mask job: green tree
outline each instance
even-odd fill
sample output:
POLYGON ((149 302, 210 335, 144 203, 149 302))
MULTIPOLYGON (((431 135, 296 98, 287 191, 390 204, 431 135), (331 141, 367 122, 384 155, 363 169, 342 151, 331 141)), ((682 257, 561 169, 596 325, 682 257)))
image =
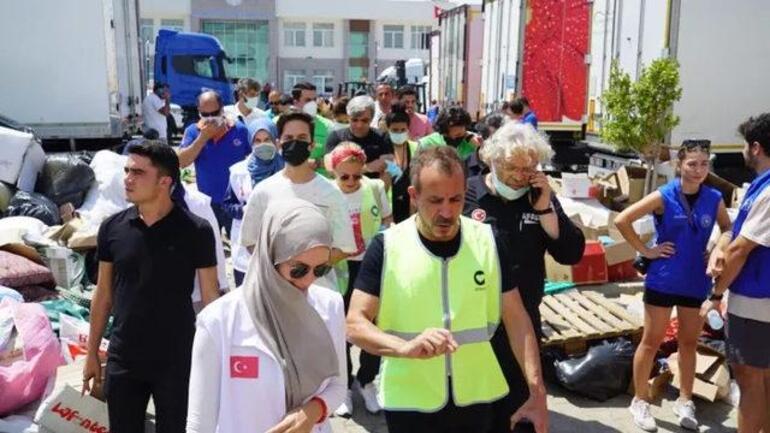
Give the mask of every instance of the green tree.
POLYGON ((662 58, 653 61, 648 67, 643 68, 637 81, 632 81, 629 74, 620 69, 618 62, 614 61, 611 67, 609 87, 602 95, 601 99, 604 105, 604 117, 601 134, 602 140, 621 151, 635 151, 644 160, 647 170, 645 185, 645 193, 651 192, 655 187, 657 176, 657 166, 664 143, 669 133, 679 122, 679 117, 673 114, 673 104, 681 98, 682 90, 679 84, 679 67, 677 62, 670 58, 662 58))

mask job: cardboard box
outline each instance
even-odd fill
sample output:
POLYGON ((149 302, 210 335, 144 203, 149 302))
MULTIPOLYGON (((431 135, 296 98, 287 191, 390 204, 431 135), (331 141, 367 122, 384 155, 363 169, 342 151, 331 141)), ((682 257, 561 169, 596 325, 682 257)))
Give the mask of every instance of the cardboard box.
MULTIPOLYGON (((728 398, 730 390, 730 378, 729 371, 726 365, 723 357, 712 353, 706 352, 699 348, 696 354, 696 375, 693 387, 693 394, 708 401, 712 402, 719 398, 728 398)), ((680 384, 678 365, 678 352, 671 355, 668 359, 668 365, 673 374, 672 386, 679 388, 680 384)))
POLYGON ((639 278, 639 273, 633 265, 633 261, 628 261, 624 262, 611 265, 608 264, 608 282, 616 282, 623 281, 634 280, 639 278))
POLYGON ((608 282, 607 267, 606 259, 604 249, 599 241, 587 241, 584 252, 583 257, 579 263, 575 265, 562 265, 555 261, 548 253, 545 258, 546 270, 546 276, 549 281, 556 282, 566 281, 580 285, 593 284, 602 284, 608 282))
POLYGON ((572 198, 591 198, 591 191, 592 183, 587 174, 583 173, 571 174, 573 173, 562 173, 561 191, 562 195, 572 198))

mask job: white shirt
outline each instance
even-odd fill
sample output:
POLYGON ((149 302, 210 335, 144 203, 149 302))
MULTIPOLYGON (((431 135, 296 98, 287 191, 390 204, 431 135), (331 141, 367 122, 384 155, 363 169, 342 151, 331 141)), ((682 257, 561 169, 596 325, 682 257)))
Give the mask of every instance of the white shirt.
MULTIPOLYGON (((208 221, 211 226, 214 233, 217 264, 217 272, 219 287, 220 290, 227 289, 229 285, 226 272, 226 265, 223 244, 221 238, 221 231, 215 215, 210 205, 211 200, 208 196, 198 191, 196 185, 185 185, 185 195, 184 200, 188 207, 189 211, 195 215, 208 221)), ((192 302, 197 302, 201 301, 201 293, 199 277, 196 272, 192 297, 192 302)))
POLYGON ((159 134, 159 138, 166 141, 167 133, 167 120, 164 114, 160 113, 159 110, 165 107, 165 101, 152 91, 145 98, 142 105, 142 111, 144 130, 155 129, 159 134))
MULTIPOLYGON (((284 376, 278 362, 257 333, 240 289, 236 289, 208 306, 199 314, 193 348, 186 433, 246 433, 265 432, 282 420, 286 413, 284 376), (231 377, 234 369, 245 368, 240 360, 256 363, 256 371, 251 370, 247 377, 231 377)), ((344 306, 342 297, 338 293, 312 284, 308 291, 307 300, 320 315, 330 333, 334 346, 328 349, 336 352, 339 365, 338 375, 323 382, 316 393, 326 404, 330 415, 342 402, 347 392, 347 375, 345 350, 344 306)), ((328 420, 312 429, 312 433, 332 433, 328 420)))
POLYGON ((328 180, 322 176, 316 174, 312 180, 306 183, 299 184, 291 182, 283 170, 259 183, 253 189, 245 207, 243 222, 240 235, 240 243, 247 247, 256 245, 258 240, 258 233, 265 212, 270 203, 274 201, 289 198, 297 198, 305 200, 314 204, 324 213, 331 226, 333 247, 337 248, 346 253, 356 253, 356 247, 351 222, 348 214, 346 201, 341 192, 328 180))
MULTIPOLYGON (((770 224, 767 223, 770 218, 770 188, 765 188, 755 200, 741 228, 740 235, 741 236, 761 246, 770 248, 770 224)), ((728 312, 739 317, 770 323, 770 298, 753 298, 737 294, 730 292, 728 300, 728 312)))
MULTIPOLYGON (((253 189, 251 177, 248 171, 248 160, 244 160, 230 167, 230 187, 242 205, 246 203, 253 189)), ((239 243, 242 221, 241 219, 233 219, 231 227, 231 239, 233 268, 238 271, 245 273, 248 267, 249 261, 251 255, 245 247, 239 243)))
MULTIPOLYGON (((362 187, 351 193, 344 193, 348 208, 348 212, 350 216, 357 248, 361 253, 353 257, 350 257, 346 260, 362 261, 365 253, 365 250, 367 246, 363 237, 363 229, 361 221, 361 209, 363 196, 362 187)), ((378 179, 374 179, 362 178, 362 182, 367 182, 370 187, 374 189, 375 199, 381 211, 380 214, 383 220, 391 216, 392 212, 390 204, 382 181, 378 179)))
POLYGON ((239 116, 243 118, 245 124, 248 124, 252 121, 264 117, 266 117, 266 113, 264 111, 257 108, 252 109, 248 116, 243 116, 236 103, 233 105, 228 105, 223 108, 224 114, 234 121, 238 120, 239 116))

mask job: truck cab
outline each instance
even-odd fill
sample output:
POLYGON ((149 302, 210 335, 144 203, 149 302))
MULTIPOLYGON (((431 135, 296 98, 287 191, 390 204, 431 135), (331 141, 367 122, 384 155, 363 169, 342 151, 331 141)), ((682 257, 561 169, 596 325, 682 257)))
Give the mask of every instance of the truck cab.
POLYGON ((218 40, 210 35, 197 33, 181 32, 173 30, 161 29, 156 39, 155 51, 154 74, 155 80, 168 84, 171 92, 171 102, 182 107, 184 114, 184 125, 187 126, 197 120, 197 97, 203 90, 215 90, 221 95, 225 105, 233 103, 233 87, 226 75, 224 64, 227 59, 226 53, 218 40))

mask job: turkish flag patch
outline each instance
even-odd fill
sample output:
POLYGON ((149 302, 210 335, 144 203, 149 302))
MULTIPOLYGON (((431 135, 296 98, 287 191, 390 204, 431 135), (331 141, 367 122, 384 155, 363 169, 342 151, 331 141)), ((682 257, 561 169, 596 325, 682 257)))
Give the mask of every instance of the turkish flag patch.
POLYGON ((485 210, 483 209, 478 208, 471 212, 471 218, 475 220, 480 222, 484 222, 486 218, 487 215, 485 210))
POLYGON ((258 378, 259 374, 259 358, 256 356, 230 356, 230 378, 258 378))

